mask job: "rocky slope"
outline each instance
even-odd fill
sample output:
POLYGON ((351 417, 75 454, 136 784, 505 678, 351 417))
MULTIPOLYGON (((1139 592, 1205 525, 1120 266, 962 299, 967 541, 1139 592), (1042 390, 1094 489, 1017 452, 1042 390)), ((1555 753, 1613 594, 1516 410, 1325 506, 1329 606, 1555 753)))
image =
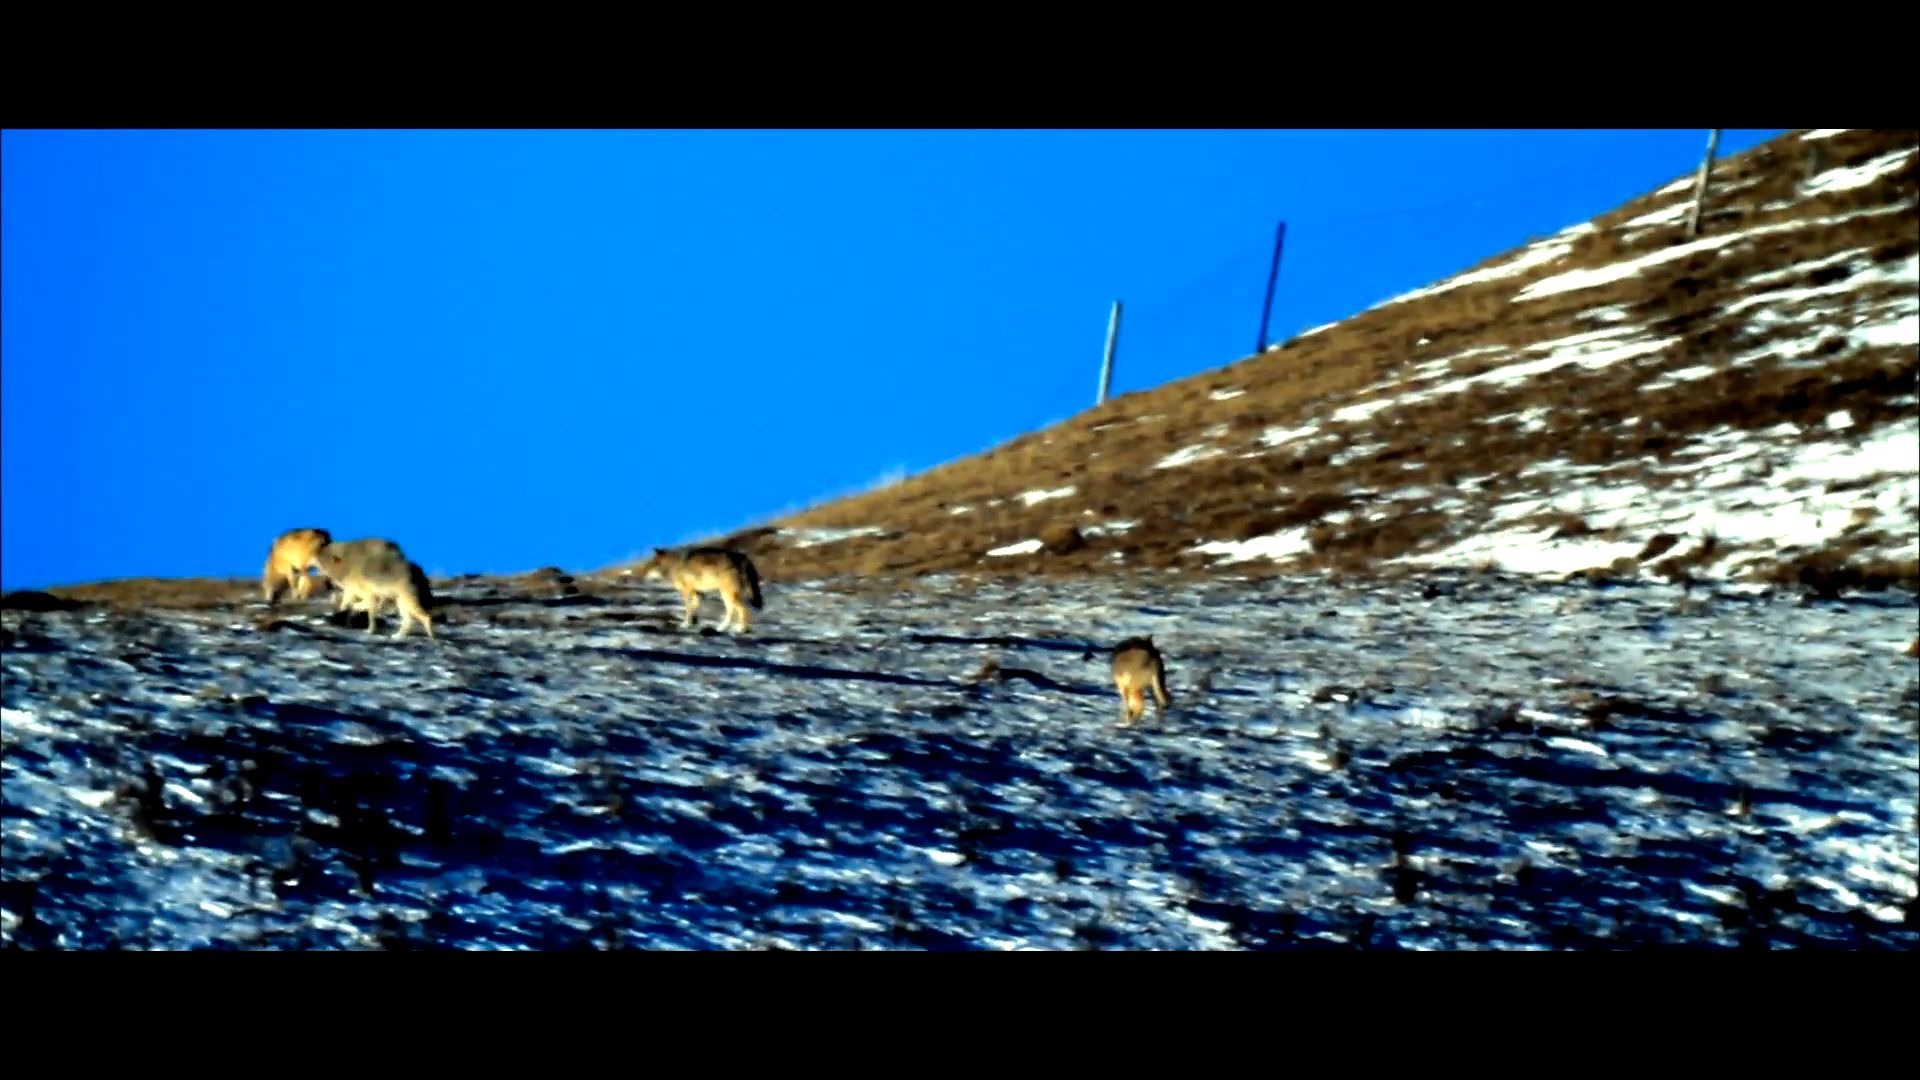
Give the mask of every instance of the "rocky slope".
POLYGON ((1193 948, 1535 949, 1660 945, 1914 949, 1920 753, 1911 602, 1803 602, 1714 586, 1557 584, 1440 571, 1421 587, 1317 580, 1203 581, 1138 590, 1095 579, 992 584, 933 577, 887 598, 817 583, 775 586, 753 637, 680 632, 671 592, 617 580, 450 584, 438 643, 373 636, 297 605, 268 623, 221 609, 3 611, 4 830, 0 842, 0 943, 20 948, 1193 948), (1169 651, 1173 710, 1127 730, 1093 644, 1148 632, 1169 651))

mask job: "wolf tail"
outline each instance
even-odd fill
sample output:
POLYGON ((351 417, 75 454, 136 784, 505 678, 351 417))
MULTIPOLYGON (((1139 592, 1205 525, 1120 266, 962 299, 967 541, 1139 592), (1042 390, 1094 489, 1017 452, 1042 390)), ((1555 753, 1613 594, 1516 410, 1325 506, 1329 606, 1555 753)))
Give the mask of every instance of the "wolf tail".
POLYGON ((751 560, 744 556, 737 556, 737 561, 746 581, 748 593, 748 600, 751 607, 756 610, 761 610, 763 606, 763 597, 759 577, 756 568, 751 560))
POLYGON ((436 602, 428 576, 418 564, 409 562, 409 574, 420 604, 424 610, 432 611, 436 607, 436 602))

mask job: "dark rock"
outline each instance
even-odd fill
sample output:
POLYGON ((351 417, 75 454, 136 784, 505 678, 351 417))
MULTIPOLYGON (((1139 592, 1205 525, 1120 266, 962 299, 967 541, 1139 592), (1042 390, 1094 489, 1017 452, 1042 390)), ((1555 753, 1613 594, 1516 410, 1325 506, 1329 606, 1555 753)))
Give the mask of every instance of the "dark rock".
POLYGON ((17 590, 0 597, 0 609, 17 610, 46 613, 77 610, 88 605, 81 601, 60 597, 38 590, 17 590))
POLYGON ((1043 549, 1052 554, 1061 555, 1072 553, 1086 546, 1086 540, 1076 527, 1069 523, 1055 523, 1042 529, 1039 536, 1043 549))

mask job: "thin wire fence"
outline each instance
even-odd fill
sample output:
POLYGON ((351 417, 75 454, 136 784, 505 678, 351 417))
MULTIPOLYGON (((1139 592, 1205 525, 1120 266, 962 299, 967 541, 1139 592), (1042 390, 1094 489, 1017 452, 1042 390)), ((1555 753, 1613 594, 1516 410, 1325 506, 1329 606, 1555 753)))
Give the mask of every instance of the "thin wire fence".
MULTIPOLYGON (((1274 221, 1249 226, 1241 242, 1225 244, 1212 261, 1155 288, 1115 290, 1124 308, 1111 375, 1109 400, 1217 369, 1294 338, 1306 330, 1349 318, 1400 295, 1429 285, 1594 216, 1596 194, 1606 206, 1649 192, 1698 167, 1699 160, 1674 159, 1669 174, 1610 193, 1565 181, 1597 172, 1597 157, 1514 176, 1441 198, 1416 199, 1357 210, 1285 209, 1284 247, 1263 339, 1262 322, 1274 252, 1274 221)), ((1085 412, 1096 404, 1111 300, 1074 316, 1085 321, 1085 351, 1027 373, 1020 432, 1036 431, 1085 412)))
MULTIPOLYGON (((1465 270, 1470 265, 1591 216, 1590 205, 1573 206, 1559 183, 1593 168, 1584 162, 1541 171, 1453 196, 1361 211, 1287 213, 1284 243, 1264 345, 1278 345, 1315 324, 1347 318, 1388 299, 1465 270), (1400 288, 1374 296, 1361 281, 1399 280, 1400 288), (1295 299, 1311 292, 1317 311, 1302 311, 1295 299), (1497 206, 1502 212, 1497 219, 1475 211, 1497 206), (1345 290, 1327 282, 1353 281, 1345 290), (1289 286, 1311 280, 1311 288, 1289 286)), ((1255 353, 1275 241, 1272 224, 1193 272, 1161 288, 1118 296, 1124 306, 1109 399, 1214 369, 1255 353)), ((1041 376, 1030 384, 1036 428, 1094 406, 1108 311, 1087 311, 1087 351, 1080 368, 1041 376)))

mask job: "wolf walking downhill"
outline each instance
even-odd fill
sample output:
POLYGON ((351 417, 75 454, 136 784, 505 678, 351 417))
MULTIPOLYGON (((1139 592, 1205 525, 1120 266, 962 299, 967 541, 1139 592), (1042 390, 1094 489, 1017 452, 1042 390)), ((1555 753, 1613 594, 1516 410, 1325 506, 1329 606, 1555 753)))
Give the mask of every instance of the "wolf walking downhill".
POLYGON ((1144 714, 1146 696, 1150 691, 1154 699, 1157 717, 1164 715, 1172 700, 1165 684, 1165 664, 1163 655, 1153 642, 1151 636, 1125 640, 1114 647, 1111 668, 1121 700, 1121 723, 1130 726, 1144 714))

